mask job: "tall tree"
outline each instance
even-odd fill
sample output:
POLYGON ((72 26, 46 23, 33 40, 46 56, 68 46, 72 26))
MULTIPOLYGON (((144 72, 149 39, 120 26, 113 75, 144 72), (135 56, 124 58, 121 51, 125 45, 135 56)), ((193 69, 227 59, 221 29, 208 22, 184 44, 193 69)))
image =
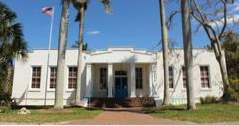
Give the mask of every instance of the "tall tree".
MULTIPOLYGON (((85 12, 86 12, 89 1, 90 0, 73 0, 73 4, 76 9, 77 9, 78 13, 76 20, 77 21, 79 21, 79 36, 78 59, 77 81, 76 98, 76 102, 75 104, 79 106, 81 105, 81 90, 82 66, 82 57, 83 51, 84 33, 84 28, 85 12)), ((107 13, 111 13, 110 0, 101 0, 101 1, 103 4, 107 13)))
POLYGON ((69 8, 70 0, 62 0, 62 8, 61 15, 60 30, 59 34, 58 49, 57 69, 57 75, 55 97, 55 103, 54 108, 57 109, 63 109, 64 107, 64 93, 65 71, 66 49, 67 42, 68 28, 69 8))
POLYGON ((191 109, 192 110, 196 109, 196 107, 194 99, 194 93, 193 76, 193 62, 192 45, 192 40, 191 27, 190 10, 189 0, 181 0, 181 4, 182 22, 182 29, 183 37, 184 55, 184 60, 186 75, 186 81, 187 99, 187 109, 191 109))
POLYGON ((220 0, 206 1, 202 1, 192 0, 191 5, 192 15, 203 28, 207 35, 211 43, 211 47, 213 48, 216 58, 219 64, 224 88, 224 93, 229 87, 229 82, 227 73, 226 64, 224 60, 224 55, 222 49, 221 42, 227 26, 228 24, 228 17, 229 19, 228 10, 228 4, 234 2, 234 0, 220 0), (218 16, 221 15, 223 16, 218 16))
POLYGON ((225 52, 225 56, 227 64, 227 68, 230 80, 232 81, 234 80, 238 82, 239 82, 239 64, 238 66, 239 60, 239 34, 233 31, 229 31, 231 32, 226 32, 226 33, 223 37, 222 42, 222 46, 225 52))
POLYGON ((2 75, 0 80, 3 80, 2 84, 3 89, 3 93, 8 94, 9 94, 9 88, 12 76, 12 66, 13 58, 19 58, 17 57, 23 58, 27 58, 27 44, 25 40, 24 41, 24 37, 21 24, 17 22, 16 23, 17 15, 13 11, 4 4, 1 1, 0 4, 0 65, 1 69, 0 74, 2 75))
POLYGON ((168 30, 166 26, 166 20, 165 7, 164 0, 159 0, 160 12, 161 29, 162 46, 163 52, 163 59, 164 75, 164 94, 163 105, 169 105, 169 73, 168 56, 169 51, 168 46, 168 30))

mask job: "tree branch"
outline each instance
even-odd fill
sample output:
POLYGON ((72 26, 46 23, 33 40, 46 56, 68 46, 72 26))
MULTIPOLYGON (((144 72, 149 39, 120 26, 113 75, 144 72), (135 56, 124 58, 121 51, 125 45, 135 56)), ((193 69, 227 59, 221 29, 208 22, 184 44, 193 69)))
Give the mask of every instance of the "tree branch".
POLYGON ((224 17, 223 15, 224 21, 223 26, 220 33, 219 34, 219 39, 222 39, 220 38, 224 35, 223 34, 225 31, 227 24, 227 5, 226 1, 222 0, 221 1, 223 4, 224 10, 223 14, 224 12, 224 17))

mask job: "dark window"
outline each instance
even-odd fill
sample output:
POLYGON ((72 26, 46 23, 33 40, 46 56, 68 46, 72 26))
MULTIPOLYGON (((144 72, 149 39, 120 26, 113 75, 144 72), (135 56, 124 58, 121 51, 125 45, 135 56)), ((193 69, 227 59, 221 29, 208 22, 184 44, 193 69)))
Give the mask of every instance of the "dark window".
POLYGON ((108 82, 107 77, 107 68, 100 68, 100 89, 107 89, 107 83, 108 85, 107 80, 108 82))
POLYGON ((31 88, 40 88, 41 76, 41 67, 33 67, 32 70, 32 83, 31 88))
POLYGON ((209 71, 208 66, 200 66, 200 70, 201 82, 201 87, 204 88, 210 88, 209 77, 209 71))
POLYGON ((57 67, 51 67, 50 70, 50 88, 56 88, 56 81, 57 71, 57 67))
POLYGON ((186 71, 184 65, 182 68, 182 72, 183 76, 182 74, 183 78, 183 88, 186 88, 186 78, 187 80, 186 75, 186 71))
POLYGON ((68 82, 68 88, 71 89, 76 88, 77 82, 77 67, 69 67, 69 71, 68 82))
POLYGON ((127 76, 127 72, 125 71, 115 71, 115 75, 118 76, 116 75, 123 76, 127 76))
POLYGON ((142 74, 143 76, 142 71, 143 73, 142 68, 136 68, 135 74, 137 75, 135 75, 136 79, 136 89, 142 89, 143 87, 143 83, 142 74))
POLYGON ((169 69, 169 88, 174 88, 173 82, 174 78, 173 75, 174 77, 173 72, 173 67, 170 66, 169 69))

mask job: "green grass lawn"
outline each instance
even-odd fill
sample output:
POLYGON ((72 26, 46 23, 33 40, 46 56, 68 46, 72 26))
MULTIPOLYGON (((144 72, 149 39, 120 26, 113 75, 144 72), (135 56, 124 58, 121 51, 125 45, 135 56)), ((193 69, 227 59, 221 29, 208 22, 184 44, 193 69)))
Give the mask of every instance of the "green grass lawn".
POLYGON ((4 113, 0 113, 0 122, 8 122, 25 123, 38 123, 36 124, 53 122, 66 121, 78 119, 85 119, 92 118, 96 116, 102 112, 102 110, 87 110, 83 108, 67 108, 62 111, 59 111, 51 109, 33 109, 31 110, 31 114, 25 115, 21 115, 17 114, 17 110, 8 110, 8 111, 4 113))
POLYGON ((207 104, 203 105, 197 105, 197 110, 193 111, 188 111, 184 109, 187 107, 183 106, 178 106, 174 107, 172 106, 161 108, 155 109, 157 108, 148 108, 143 111, 147 113, 148 113, 155 117, 173 119, 177 120, 190 121, 200 123, 207 123, 226 122, 235 122, 233 121, 239 122, 239 105, 219 104, 207 104))

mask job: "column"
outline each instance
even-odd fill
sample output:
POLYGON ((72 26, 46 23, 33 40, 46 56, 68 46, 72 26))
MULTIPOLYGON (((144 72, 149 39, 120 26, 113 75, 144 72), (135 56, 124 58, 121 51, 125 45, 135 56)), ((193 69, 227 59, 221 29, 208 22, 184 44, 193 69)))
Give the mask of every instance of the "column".
POLYGON ((149 77, 149 91, 150 97, 153 97, 153 77, 152 68, 152 64, 150 64, 148 65, 148 69, 149 75, 148 73, 149 77))
POLYGON ((135 72, 135 63, 131 63, 130 66, 130 70, 131 82, 130 80, 131 90, 130 97, 136 97, 136 85, 135 72))
POLYGON ((109 98, 113 97, 113 64, 108 64, 108 96, 109 98))
POLYGON ((91 97, 92 95, 92 65, 91 64, 87 64, 86 67, 86 97, 91 97))

